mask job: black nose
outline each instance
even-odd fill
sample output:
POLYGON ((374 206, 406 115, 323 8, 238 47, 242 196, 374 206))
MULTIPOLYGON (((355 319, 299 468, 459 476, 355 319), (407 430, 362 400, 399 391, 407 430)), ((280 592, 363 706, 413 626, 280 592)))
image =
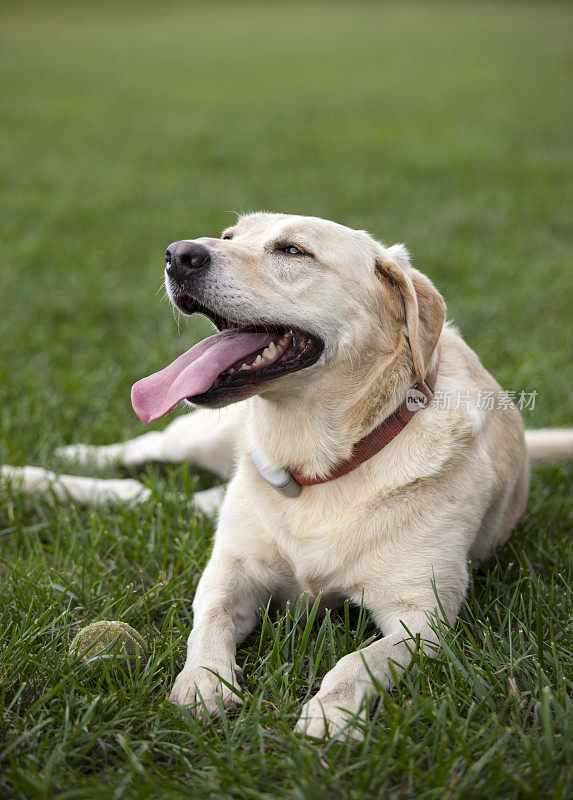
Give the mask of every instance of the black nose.
POLYGON ((166 251, 166 269, 168 276, 176 279, 182 281, 197 269, 209 267, 211 261, 211 257, 209 252, 206 247, 199 243, 191 241, 180 241, 170 244, 166 251))

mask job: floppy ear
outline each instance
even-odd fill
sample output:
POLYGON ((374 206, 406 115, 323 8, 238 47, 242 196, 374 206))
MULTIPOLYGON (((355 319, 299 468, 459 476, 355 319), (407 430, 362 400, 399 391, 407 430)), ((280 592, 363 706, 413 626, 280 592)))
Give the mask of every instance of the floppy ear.
POLYGON ((401 295, 404 310, 407 335, 413 359, 415 374, 422 382, 427 374, 428 366, 439 339, 445 319, 446 309, 444 300, 428 278, 417 270, 411 267, 406 246, 398 244, 388 248, 381 248, 376 261, 376 267, 381 277, 389 282, 401 295))

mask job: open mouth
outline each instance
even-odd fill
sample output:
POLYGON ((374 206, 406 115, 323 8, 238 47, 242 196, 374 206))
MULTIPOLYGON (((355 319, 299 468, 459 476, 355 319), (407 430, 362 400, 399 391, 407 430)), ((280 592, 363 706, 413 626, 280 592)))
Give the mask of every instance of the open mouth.
POLYGON ((186 314, 199 313, 209 318, 220 332, 231 331, 241 335, 252 333, 267 337, 269 342, 253 352, 241 357, 220 373, 211 387, 212 390, 224 386, 238 386, 272 379, 286 373, 302 369, 316 362, 322 352, 324 345, 318 337, 300 331, 294 327, 269 324, 250 325, 233 321, 219 315, 192 298, 187 297, 177 303, 186 314))
POLYGON ((263 385, 284 375, 309 367, 317 361, 325 346, 319 337, 285 324, 265 323, 249 324, 225 318, 188 296, 177 298, 177 305, 187 314, 200 313, 208 317, 220 332, 200 342, 163 370, 136 383, 132 390, 132 404, 137 414, 144 422, 149 423, 165 415, 184 399, 190 400, 194 403, 217 407, 245 398, 260 391, 263 385))

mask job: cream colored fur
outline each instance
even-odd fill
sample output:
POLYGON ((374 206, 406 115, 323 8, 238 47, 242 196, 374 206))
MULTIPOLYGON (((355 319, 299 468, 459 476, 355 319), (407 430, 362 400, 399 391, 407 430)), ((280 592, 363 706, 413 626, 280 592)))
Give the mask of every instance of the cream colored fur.
MULTIPOLYGON (((198 713, 215 713, 218 696, 227 707, 240 701, 220 678, 237 687, 236 645, 254 628, 260 608, 272 597, 279 602, 293 601, 302 593, 322 597, 322 605, 335 605, 347 598, 355 604, 364 603, 382 634, 378 641, 341 659, 323 680, 319 691, 303 707, 295 730, 312 736, 360 735, 358 720, 376 692, 374 681, 386 688, 411 663, 412 636, 427 641, 429 656, 437 637, 431 621, 443 613, 453 624, 468 584, 468 563, 486 558, 495 546, 507 540, 527 501, 529 465, 521 417, 516 408, 483 410, 476 404, 444 410, 432 405, 416 414, 410 424, 382 451, 345 476, 331 482, 304 488, 299 498, 285 498, 262 479, 253 465, 252 452, 268 467, 285 467, 310 475, 322 475, 352 452, 353 445, 395 409, 411 386, 433 366, 438 344, 441 353, 436 390, 454 395, 460 390, 476 401, 479 392, 500 390, 498 385, 454 328, 444 323, 444 302, 429 280, 411 266, 404 246, 384 247, 365 233, 314 218, 259 214, 241 217, 227 239, 199 239, 212 253, 212 267, 203 289, 203 300, 225 316, 286 322, 323 338, 326 350, 317 365, 269 383, 261 394, 221 410, 198 410, 175 421, 161 433, 150 433, 126 443, 96 449, 78 444, 60 453, 75 460, 136 465, 147 461, 192 461, 221 475, 233 474, 220 509, 212 555, 197 588, 186 662, 172 689, 171 699, 198 713), (290 241, 314 254, 314 258, 288 258, 274 253, 273 242, 290 241)), ((572 432, 529 433, 536 456, 572 455, 572 432)), ((211 512, 220 498, 211 494, 202 506, 211 512)))

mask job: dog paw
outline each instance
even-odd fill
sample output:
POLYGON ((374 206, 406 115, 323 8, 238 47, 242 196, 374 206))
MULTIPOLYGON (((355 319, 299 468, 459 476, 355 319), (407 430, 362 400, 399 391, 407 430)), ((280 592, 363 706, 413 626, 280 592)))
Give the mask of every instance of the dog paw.
POLYGON ((226 487, 219 486, 197 492, 192 496, 193 503, 198 510, 207 515, 212 515, 218 510, 223 500, 226 487))
POLYGON ((55 454, 58 458, 77 465, 78 466, 92 466, 98 468, 104 468, 111 465, 115 465, 120 462, 124 449, 122 445, 118 445, 94 446, 79 443, 60 447, 55 450, 55 454))
POLYGON ((241 705, 243 701, 237 693, 239 690, 235 675, 240 675, 240 669, 231 670, 227 668, 220 669, 201 667, 185 668, 179 674, 176 679, 169 698, 171 702, 188 707, 192 714, 202 718, 219 712, 218 698, 220 697, 224 708, 231 711, 241 705), (219 676, 232 686, 235 692, 220 680, 219 676))
POLYGON ((295 733, 320 739, 335 738, 341 740, 352 739, 361 741, 364 737, 359 725, 359 720, 364 721, 366 716, 365 712, 357 716, 360 709, 360 703, 357 707, 354 699, 337 692, 321 695, 320 691, 318 694, 304 705, 297 723, 294 729, 295 733))
POLYGON ((93 451, 95 448, 91 446, 82 444, 74 444, 56 448, 54 452, 55 456, 63 460, 80 465, 91 462, 94 456, 93 451))

